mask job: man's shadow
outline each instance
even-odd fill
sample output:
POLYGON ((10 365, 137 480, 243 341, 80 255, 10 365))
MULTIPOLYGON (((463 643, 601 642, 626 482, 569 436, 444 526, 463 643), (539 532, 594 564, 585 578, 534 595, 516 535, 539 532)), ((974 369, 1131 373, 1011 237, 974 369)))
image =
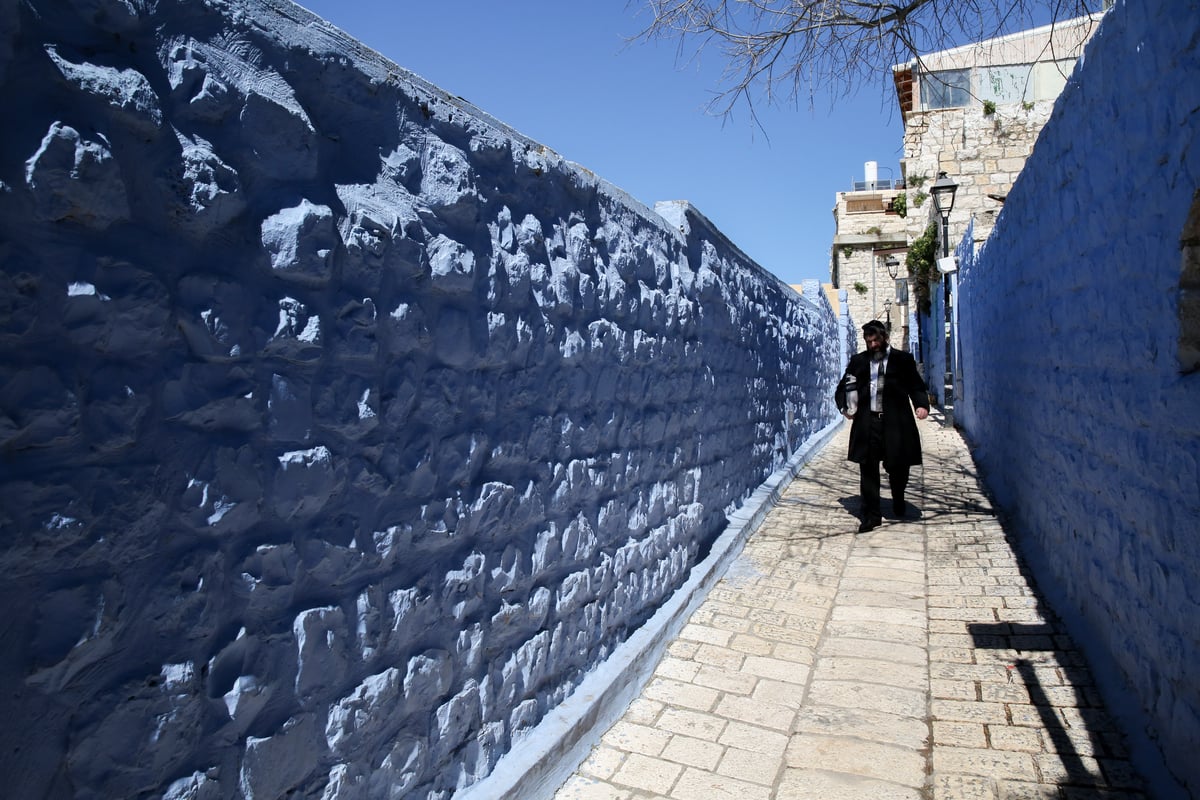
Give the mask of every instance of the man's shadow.
MULTIPOLYGON (((918 521, 925 518, 925 514, 921 507, 914 503, 911 498, 906 498, 906 513, 903 517, 896 515, 889 498, 881 498, 881 511, 884 519, 899 521, 918 521)), ((838 502, 849 514, 857 520, 861 515, 861 497, 857 495, 840 497, 838 502)))

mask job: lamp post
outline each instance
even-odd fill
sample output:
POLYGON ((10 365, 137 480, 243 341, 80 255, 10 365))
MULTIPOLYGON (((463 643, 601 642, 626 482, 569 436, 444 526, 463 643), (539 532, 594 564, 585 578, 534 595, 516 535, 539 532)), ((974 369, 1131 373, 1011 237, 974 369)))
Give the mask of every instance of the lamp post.
MULTIPOLYGON (((938 270, 949 272, 951 277, 947 290, 948 307, 951 312, 951 324, 950 337, 947 343, 947 353, 952 383, 950 393, 946 405, 951 406, 958 401, 960 379, 957 336, 958 309, 957 284, 957 270, 952 268, 943 270, 940 264, 938 270)), ((945 171, 940 171, 930 191, 935 210, 941 216, 941 232, 943 244, 943 259, 950 259, 950 250, 948 229, 949 217, 953 206, 958 185, 950 179, 945 171)), ((952 411, 947 415, 952 420, 952 411)))
POLYGON ((945 171, 940 171, 937 179, 931 187, 930 192, 935 210, 941 216, 943 247, 943 257, 949 257, 949 247, 948 226, 949 216, 954 204, 955 196, 958 185, 949 179, 945 171))

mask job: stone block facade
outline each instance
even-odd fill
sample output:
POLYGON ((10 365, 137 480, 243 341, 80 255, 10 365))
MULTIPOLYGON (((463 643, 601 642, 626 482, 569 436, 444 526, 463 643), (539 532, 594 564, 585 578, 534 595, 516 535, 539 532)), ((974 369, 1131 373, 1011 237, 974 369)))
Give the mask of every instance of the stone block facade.
POLYGON ((1022 171, 1042 129, 1053 110, 1053 101, 1041 100, 1026 107, 1019 104, 1000 105, 990 114, 985 114, 981 103, 966 107, 910 112, 905 119, 903 168, 908 182, 908 236, 918 238, 936 216, 927 190, 943 170, 958 184, 955 205, 950 217, 951 232, 960 231, 974 217, 976 242, 986 241, 1006 197, 1022 171))
MULTIPOLYGON (((891 251, 903 249, 907 244, 907 225, 905 219, 893 210, 894 198, 903 193, 902 189, 889 188, 870 191, 838 192, 834 212, 836 228, 831 259, 831 276, 836 287, 846 292, 850 319, 858 325, 875 318, 883 320, 890 315, 897 333, 896 342, 899 346, 903 339, 899 334, 906 321, 906 313, 896 302, 895 284, 882 262, 891 251)), ((907 271, 901 266, 896 274, 903 276, 907 271)), ((902 252, 897 257, 902 264, 904 256, 902 252)))
POLYGON ((480 779, 670 595, 724 526, 726 517, 803 440, 835 419, 830 399, 842 352, 835 315, 817 290, 807 302, 747 258, 686 203, 651 210, 580 167, 380 57, 285 0, 222 2, 0 2, 0 104, 20 111, 0 129, 0 500, 5 728, 0 755, 10 796, 52 798, 442 798, 480 779))
POLYGON ((1200 738, 1200 594, 1200 494, 1200 376, 1185 362, 1197 329, 1186 302, 1200 215, 1200 123, 1200 69, 1195 44, 1200 33, 1200 10, 1187 0, 1115 3, 1057 104, 981 253, 964 260, 960 281, 963 390, 955 412, 975 446, 976 457, 1022 548, 1039 570, 1039 587, 1074 626, 1115 708, 1123 712, 1128 729, 1161 750, 1161 764, 1185 789, 1178 796, 1200 795, 1200 768, 1194 754, 1200 738))

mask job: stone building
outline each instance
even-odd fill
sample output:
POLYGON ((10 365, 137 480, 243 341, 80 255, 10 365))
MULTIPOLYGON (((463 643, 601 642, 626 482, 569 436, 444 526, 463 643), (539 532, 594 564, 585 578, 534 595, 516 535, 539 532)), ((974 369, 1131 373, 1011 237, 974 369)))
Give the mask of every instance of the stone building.
POLYGON ((1003 201, 1020 173, 1068 78, 1102 15, 1096 14, 927 55, 893 68, 893 78, 904 125, 902 172, 907 194, 907 230, 909 241, 921 235, 934 215, 927 191, 942 170, 959 185, 950 222, 951 242, 964 231, 966 222, 973 217, 976 243, 987 239, 1003 201))
POLYGON ((847 290, 849 314, 857 326, 871 319, 878 319, 895 323, 896 329, 905 324, 906 316, 896 302, 895 276, 903 276, 903 258, 907 245, 907 228, 895 199, 904 192, 904 180, 877 179, 877 162, 866 162, 864 166, 865 180, 854 182, 850 191, 837 192, 834 209, 835 233, 831 255, 831 279, 835 288, 847 290))
POLYGON ((903 157, 898 180, 877 180, 875 162, 866 162, 863 181, 854 183, 851 190, 837 193, 834 210, 835 234, 829 266, 834 287, 847 290, 851 316, 857 325, 875 317, 892 323, 893 344, 904 348, 915 335, 909 328, 910 295, 905 261, 908 245, 922 234, 935 216, 927 191, 942 170, 959 185, 950 222, 951 241, 962 234, 973 217, 976 243, 987 239, 1003 201, 1021 171, 1071 71, 1102 15, 1096 14, 927 55, 893 68, 893 78, 904 125, 903 157))

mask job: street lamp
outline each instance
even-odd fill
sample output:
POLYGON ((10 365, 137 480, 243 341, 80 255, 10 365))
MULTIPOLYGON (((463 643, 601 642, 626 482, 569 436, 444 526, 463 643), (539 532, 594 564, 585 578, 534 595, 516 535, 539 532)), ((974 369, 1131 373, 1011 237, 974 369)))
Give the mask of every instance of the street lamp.
POLYGON ((935 210, 940 215, 942 223, 943 257, 949 257, 948 219, 954 204, 955 196, 958 185, 949 179, 945 171, 940 171, 937 179, 931 187, 930 192, 935 210))
POLYGON ((899 260, 893 255, 889 255, 885 260, 885 265, 891 278, 894 280, 898 277, 899 260))
POLYGON ((954 204, 955 194, 958 187, 947 175, 945 171, 941 171, 930 190, 935 210, 941 217, 943 248, 943 260, 938 266, 940 271, 949 272, 951 279, 946 288, 947 309, 950 313, 950 326, 947 353, 950 370, 951 385, 947 387, 947 419, 953 421, 953 406, 957 404, 961 390, 961 369, 958 336, 958 309, 957 272, 951 259, 948 228, 949 216, 954 204), (943 262, 947 267, 943 268, 943 262))

